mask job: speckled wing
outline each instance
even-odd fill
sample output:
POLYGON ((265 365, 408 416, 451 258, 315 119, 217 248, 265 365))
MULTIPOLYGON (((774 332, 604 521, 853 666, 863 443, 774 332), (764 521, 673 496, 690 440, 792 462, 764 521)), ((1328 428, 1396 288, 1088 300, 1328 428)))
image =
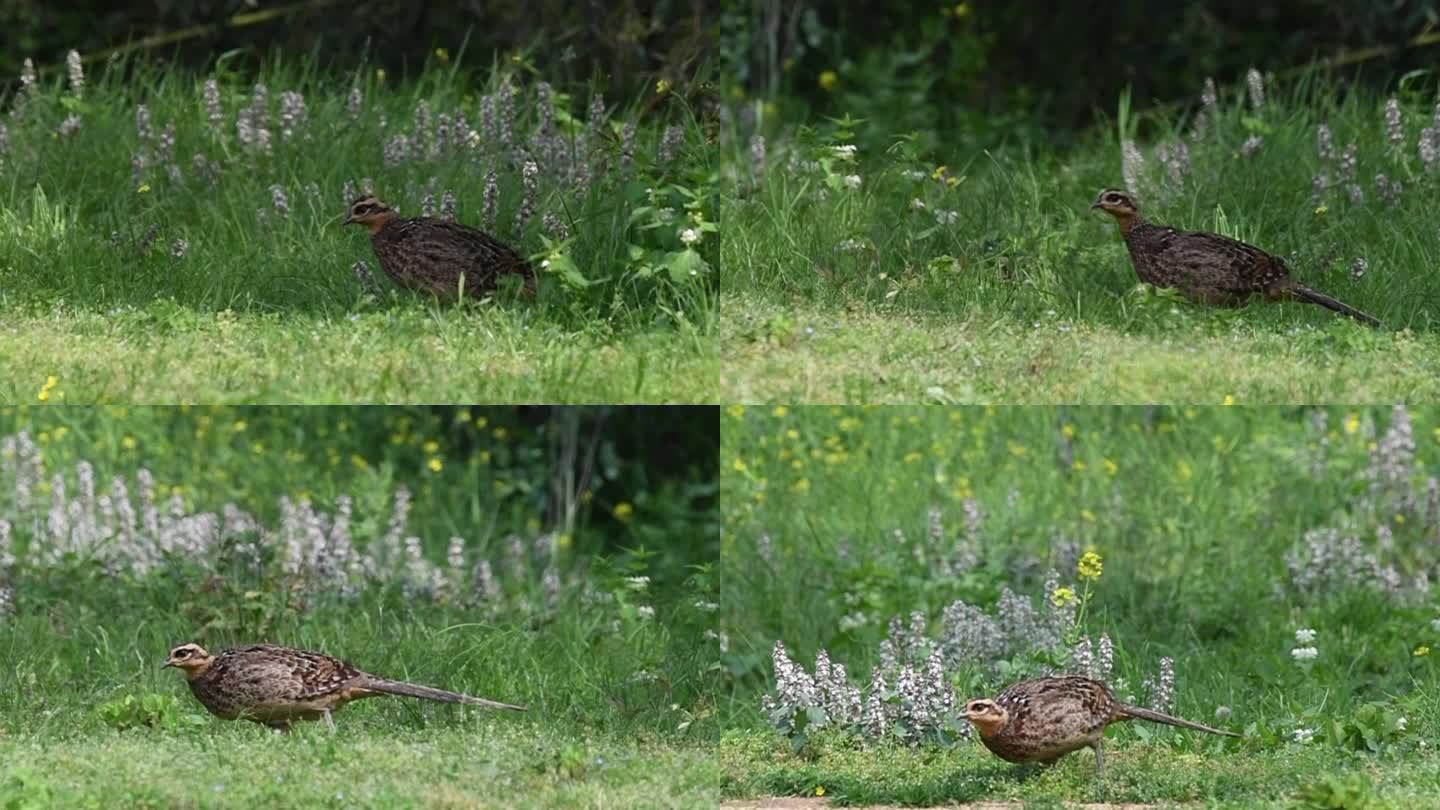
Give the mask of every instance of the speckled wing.
POLYGON ((1161 267, 1167 267, 1178 276, 1175 286, 1200 288, 1238 294, 1256 293, 1288 286, 1289 270, 1281 259, 1244 242, 1213 233, 1157 228, 1153 243, 1154 260, 1161 267))
POLYGON ((1117 703, 1107 688, 1099 682, 1080 677, 1058 677, 1023 681, 1006 688, 995 701, 1010 715, 1002 734, 1025 751, 1027 759, 1038 760, 1050 759, 1088 745, 1101 735, 1105 726, 1117 716, 1117 703))
POLYGON ((339 691, 363 675, 356 667, 340 659, 314 652, 272 645, 255 645, 249 647, 227 650, 220 658, 217 665, 231 658, 234 675, 242 675, 248 681, 259 679, 268 686, 266 698, 269 703, 279 699, 298 702, 309 700, 339 691))

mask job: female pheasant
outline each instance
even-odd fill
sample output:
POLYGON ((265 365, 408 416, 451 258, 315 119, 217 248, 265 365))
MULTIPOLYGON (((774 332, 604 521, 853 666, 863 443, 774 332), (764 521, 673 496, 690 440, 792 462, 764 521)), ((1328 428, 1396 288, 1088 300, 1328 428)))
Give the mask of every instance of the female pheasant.
POLYGON ((346 661, 318 652, 266 644, 227 649, 214 656, 198 644, 186 643, 172 649, 163 667, 176 667, 184 672, 193 695, 213 714, 224 719, 245 718, 284 731, 295 720, 324 720, 331 731, 335 730, 331 713, 352 700, 388 694, 491 708, 524 711, 523 707, 492 701, 430 687, 382 678, 362 671, 346 661))
POLYGON ((522 277, 525 293, 531 296, 535 294, 535 274, 530 265, 514 250, 482 231, 455 222, 427 217, 402 219, 392 208, 373 196, 366 196, 353 201, 342 225, 359 224, 369 230, 372 246, 382 270, 400 286, 427 292, 440 298, 454 299, 462 288, 466 295, 478 298, 495 289, 500 275, 514 274, 522 277))
POLYGON ((1013 684, 993 699, 970 700, 964 708, 965 716, 976 728, 984 745, 1001 758, 1014 763, 1033 762, 1051 764, 1066 754, 1087 746, 1095 750, 1097 775, 1103 772, 1103 731, 1109 723, 1135 718, 1232 737, 1240 736, 1143 708, 1120 703, 1102 682, 1078 676, 1065 676, 1034 679, 1013 684))
POLYGON ((1381 326, 1379 320, 1290 278, 1289 269, 1281 259, 1243 242, 1213 233, 1177 230, 1173 228, 1151 224, 1142 217, 1132 196, 1117 189, 1102 190, 1092 206, 1114 217, 1128 249, 1138 278, 1157 287, 1174 288, 1198 303, 1234 306, 1257 294, 1268 300, 1294 299, 1320 305, 1372 326, 1381 326))

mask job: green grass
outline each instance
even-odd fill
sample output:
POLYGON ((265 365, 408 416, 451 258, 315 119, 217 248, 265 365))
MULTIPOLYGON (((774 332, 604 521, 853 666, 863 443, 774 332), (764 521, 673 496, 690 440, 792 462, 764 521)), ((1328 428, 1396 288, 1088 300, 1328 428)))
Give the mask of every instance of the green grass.
POLYGON ((424 807, 692 806, 713 800, 718 785, 712 628, 717 524, 713 452, 700 450, 716 428, 713 408, 599 414, 591 409, 364 407, 30 407, 0 412, 0 679, 0 803, 6 806, 305 806, 424 807), (177 670, 160 668, 170 647, 190 640, 215 650, 263 641, 329 652, 369 672, 526 706, 526 714, 481 712, 409 699, 366 700, 337 712, 335 736, 316 723, 277 738, 256 724, 213 719, 189 693, 177 670), (647 436, 694 430, 681 444, 709 459, 645 464, 647 436), (575 488, 593 434, 602 471, 579 493, 575 488), (254 516, 254 529, 230 517, 230 505, 254 516))
POLYGON ((1432 117, 1432 97, 1403 92, 1404 146, 1389 146, 1380 99, 1359 91, 1310 87, 1271 93, 1269 105, 1256 114, 1235 98, 1223 99, 1205 138, 1193 139, 1185 118, 1124 115, 1125 137, 1138 140, 1147 163, 1139 175, 1142 211, 1153 221, 1181 228, 1220 231, 1286 257, 1297 279, 1379 317, 1386 327, 1377 334, 1313 305, 1252 303, 1237 309, 1201 308, 1168 293, 1137 292, 1137 279, 1112 220, 1088 207, 1100 188, 1123 185, 1118 126, 1091 133, 1069 152, 1018 146, 991 153, 920 153, 916 139, 899 132, 886 152, 838 152, 853 139, 847 121, 803 122, 791 136, 767 130, 766 162, 757 170, 742 136, 733 155, 740 192, 722 210, 723 384, 726 397, 754 401, 918 401, 933 386, 959 401, 1211 402, 1242 389, 1253 402, 1386 400, 1431 380, 1440 314, 1440 238, 1428 206, 1440 176, 1420 162, 1413 144, 1432 117), (1351 203, 1339 179, 1341 169, 1316 155, 1316 126, 1330 125, 1337 151, 1354 141, 1363 202, 1351 203), (1182 134, 1189 146, 1190 171, 1179 185, 1166 178, 1151 149, 1182 134), (1397 205, 1382 201, 1373 182, 1378 173, 1404 184, 1397 205), (1324 170, 1334 185, 1316 205, 1311 178, 1324 170), (1238 149, 1249 135, 1263 135, 1264 147, 1247 157, 1238 149), (1295 362, 1310 356, 1320 380, 1295 374, 1295 362), (1357 278, 1351 271, 1361 258, 1369 268, 1357 278))
MULTIPOLYGON (((1431 649, 1440 649, 1440 617, 1432 592, 1409 591, 1409 583, 1440 570, 1440 482, 1440 413, 1433 409, 1226 407, 927 407, 733 406, 722 419, 723 595, 731 646, 721 661, 728 678, 722 700, 724 795, 734 798, 815 792, 857 804, 993 800, 1275 803, 1336 776, 1374 785, 1354 788, 1396 804, 1419 799, 1434 791, 1433 741, 1440 730, 1440 678, 1431 649), (958 599, 995 615, 1008 587, 1050 615, 1046 571, 1053 566, 1086 602, 1074 633, 1115 640, 1113 685, 1124 700, 1144 703, 1162 656, 1175 659, 1174 714, 1244 733, 1243 740, 1224 740, 1132 721, 1107 734, 1107 777, 1096 786, 1089 752, 1072 753, 1054 770, 1034 776, 998 760, 973 742, 863 742, 847 729, 778 734, 759 701, 776 687, 770 648, 780 639, 793 660, 810 670, 820 649, 847 667, 850 684, 867 685, 894 616, 907 626, 916 611, 928 639, 945 636, 944 609, 958 599), (1359 553, 1395 569, 1402 592, 1390 596, 1370 588, 1366 572, 1347 573, 1346 556, 1359 553), (1358 550, 1311 563, 1306 534, 1331 528, 1355 541, 1358 550), (1091 548, 1104 560, 1100 578, 1085 581, 1065 558, 1091 548), (1309 665, 1292 658, 1298 628, 1314 628, 1319 656, 1309 665), (1305 587, 1291 574, 1290 553, 1320 584, 1305 587), (1382 716, 1405 718, 1404 729, 1388 731, 1382 716)), ((957 701, 991 694, 1024 675, 1070 666, 1069 637, 1059 646, 948 660, 944 676, 957 701)))
POLYGON ((547 402, 710 401, 719 367, 712 336, 716 316, 718 175, 699 123, 680 95, 642 116, 637 99, 607 99, 590 86, 550 88, 522 62, 498 66, 469 54, 435 62, 402 83, 362 68, 357 75, 327 75, 305 62, 279 61, 249 76, 222 62, 208 76, 142 64, 114 64, 75 95, 54 76, 7 119, 8 150, 0 159, 0 312, 14 329, 0 372, 16 383, 0 397, 29 402, 33 380, 69 375, 71 401, 438 401, 547 402), (457 307, 394 286, 381 274, 363 229, 340 227, 351 197, 368 186, 408 217, 437 212, 452 193, 459 222, 484 228, 531 258, 540 275, 536 300, 519 299, 506 286, 485 301, 457 307), (242 141, 239 121, 254 105, 256 81, 268 88, 263 124, 271 134, 269 150, 242 141), (509 146, 488 115, 508 94, 514 109, 509 146), (287 137, 282 116, 291 90, 302 95, 307 113, 287 137), (204 82, 215 79, 222 120, 210 123, 204 82), (521 177, 525 160, 538 164, 532 194, 521 177), (352 268, 362 261, 379 284, 366 285, 352 268), (150 119, 144 134, 136 123, 142 104, 150 119), (60 125, 73 117, 80 128, 61 136, 60 125))
MULTIPOLYGON (((1136 803, 1155 806, 1256 807, 1294 808, 1305 791, 1340 792, 1329 786, 1331 779, 1389 807, 1428 806, 1440 777, 1440 767, 1428 750, 1380 758, 1341 754, 1321 748, 1299 747, 1268 751, 1248 751, 1238 746, 1203 745, 1197 750, 1177 749, 1162 742, 1107 746, 1105 777, 1097 780, 1089 751, 1070 756, 1054 768, 1044 770, 1015 766, 997 759, 977 743, 942 751, 917 751, 894 747, 864 749, 844 744, 822 745, 809 754, 795 755, 784 742, 757 732, 726 732, 720 741, 721 794, 726 800, 775 795, 814 795, 819 788, 832 804, 850 806, 889 804, 921 806, 987 801, 1022 802, 1024 807, 1066 806, 1078 802, 1136 803)), ((1357 807, 1361 804, 1314 806, 1357 807)))
POLYGON ((721 298, 726 317, 718 330, 725 359, 720 378, 721 399, 728 402, 985 403, 1048 404, 1145 403, 1161 395, 1175 403, 1214 404, 1228 396, 1245 403, 1431 401, 1440 395, 1440 336, 1429 332, 1376 335, 1339 323, 1285 334, 1247 322, 1250 310, 1197 326, 1194 312, 1179 310, 1174 316, 1183 331, 1135 330, 1100 323, 1044 321, 1025 323, 1012 318, 969 313, 960 318, 859 303, 841 311, 808 301, 781 303, 750 294, 727 292, 721 298))
POLYGON ((167 300, 113 315, 78 308, 54 314, 14 315, 0 332, 0 401, 33 402, 50 376, 68 403, 274 402, 313 403, 384 402, 704 402, 713 399, 720 365, 713 341, 699 329, 615 334, 602 327, 572 331, 529 315, 490 308, 470 310, 419 304, 359 313, 204 312, 167 300))
POLYGON ((712 746, 661 744, 635 739, 555 730, 543 724, 488 717, 442 722, 426 728, 397 729, 387 724, 343 726, 333 737, 318 727, 279 738, 257 727, 202 728, 183 734, 94 732, 44 738, 0 736, 0 799, 15 807, 247 807, 268 806, 421 808, 532 807, 696 807, 714 804, 719 778, 712 746))

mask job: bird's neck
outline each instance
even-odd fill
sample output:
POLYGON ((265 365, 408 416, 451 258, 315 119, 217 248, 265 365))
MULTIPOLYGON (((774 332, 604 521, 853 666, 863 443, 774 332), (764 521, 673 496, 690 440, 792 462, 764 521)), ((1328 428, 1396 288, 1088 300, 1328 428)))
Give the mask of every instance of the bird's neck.
POLYGON ((183 670, 187 681, 194 681, 207 673, 214 661, 213 657, 198 661, 196 661, 184 667, 183 670))
POLYGON ((1145 220, 1137 213, 1118 213, 1114 214, 1120 232, 1122 236, 1128 236, 1134 228, 1145 223, 1145 220))
POLYGON ((393 221, 396 219, 396 214, 392 211, 387 211, 370 218, 363 223, 372 237, 377 234, 393 221))
POLYGON ((971 722, 976 726, 977 730, 982 738, 991 738, 998 734, 1004 727, 1008 719, 1007 717, 1000 717, 986 716, 971 719, 971 722))

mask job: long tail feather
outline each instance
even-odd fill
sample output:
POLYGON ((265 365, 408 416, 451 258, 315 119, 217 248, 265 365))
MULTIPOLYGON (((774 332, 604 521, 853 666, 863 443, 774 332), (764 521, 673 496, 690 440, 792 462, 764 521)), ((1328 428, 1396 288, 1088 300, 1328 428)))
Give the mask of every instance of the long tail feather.
POLYGON ((1240 737, 1237 733, 1220 730, 1144 708, 1123 704, 1119 707, 1121 714, 1126 717, 1142 719, 1174 726, 1186 728, 1225 736, 1240 737))
POLYGON ((1375 318, 1325 294, 1297 283, 1291 283, 1291 289, 1296 298, 1308 302, 1317 304, 1355 319, 1373 327, 1381 327, 1381 322, 1375 318))
POLYGON ((440 702, 457 703, 495 709, 502 709, 518 711, 527 711, 524 707, 473 697, 463 694, 415 684, 378 678, 372 676, 367 678, 363 684, 363 688, 384 693, 426 699, 440 702))

